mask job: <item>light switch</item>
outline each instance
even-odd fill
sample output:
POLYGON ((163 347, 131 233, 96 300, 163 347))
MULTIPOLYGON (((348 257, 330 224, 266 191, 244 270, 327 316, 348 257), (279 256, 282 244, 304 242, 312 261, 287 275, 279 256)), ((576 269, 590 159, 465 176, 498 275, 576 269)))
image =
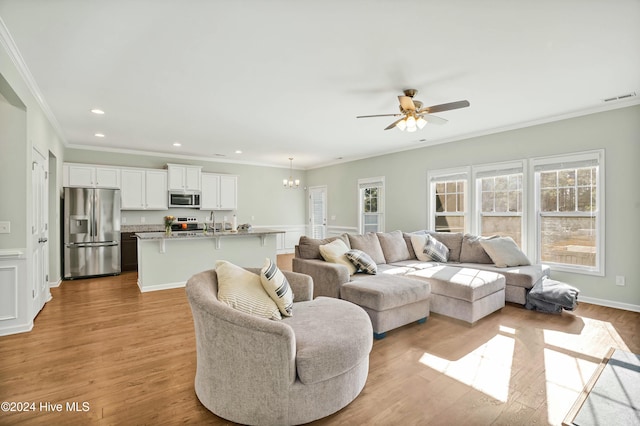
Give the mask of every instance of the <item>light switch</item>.
POLYGON ((10 228, 10 222, 8 221, 3 221, 1 222, 0 223, 0 233, 7 234, 11 233, 10 228))

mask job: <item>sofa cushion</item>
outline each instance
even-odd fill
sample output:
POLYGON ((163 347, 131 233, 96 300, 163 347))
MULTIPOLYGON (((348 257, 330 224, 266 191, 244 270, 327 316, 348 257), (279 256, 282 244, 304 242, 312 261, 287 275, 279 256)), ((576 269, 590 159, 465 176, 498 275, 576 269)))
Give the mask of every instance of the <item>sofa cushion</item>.
POLYGON ((510 237, 499 237, 497 238, 480 240, 480 243, 494 263, 498 267, 505 267, 526 265, 530 265, 531 263, 525 254, 520 249, 513 239, 510 237))
POLYGON ((459 262, 462 244, 463 237, 463 233, 436 232, 432 231, 427 231, 428 234, 431 235, 444 244, 449 250, 449 255, 448 262, 459 262))
POLYGON ((382 264, 386 262, 377 234, 372 232, 369 232, 365 234, 348 234, 351 249, 358 249, 368 254, 376 264, 382 264))
POLYGON ((432 260, 445 263, 449 260, 449 249, 444 244, 437 240, 431 235, 426 235, 426 243, 423 252, 432 260))
POLYGON ((280 320, 282 317, 277 305, 266 292, 261 283, 260 277, 256 274, 248 271, 227 261, 219 260, 215 265, 218 282, 218 297, 219 301, 235 309, 248 314, 274 320, 280 320))
POLYGON ((345 256, 351 261, 358 271, 362 271, 364 273, 374 275, 377 273, 377 266, 375 262, 371 258, 371 257, 364 252, 360 250, 356 249, 351 249, 345 253, 345 256))
POLYGON ((356 268, 350 260, 346 257, 346 253, 349 251, 349 247, 341 239, 337 239, 325 245, 318 246, 322 257, 325 261, 346 266, 350 276, 356 272, 356 268))
POLYGON ((544 277, 550 275, 550 268, 548 265, 538 264, 523 266, 503 268, 499 268, 492 264, 468 264, 461 264, 456 266, 472 268, 500 273, 506 277, 506 285, 520 287, 528 289, 532 288, 536 283, 544 277))
POLYGON ((431 293, 429 283, 427 282, 390 274, 379 274, 374 276, 362 275, 364 276, 355 275, 351 281, 342 285, 340 292, 340 298, 350 301, 358 305, 378 311, 383 311, 423 300, 429 298, 431 293))
POLYGON ((483 237, 469 234, 465 234, 462 241, 460 257, 459 261, 462 263, 470 263, 493 264, 493 262, 480 243, 481 240, 486 239, 498 238, 495 236, 487 237, 483 237))
POLYGON ((403 231, 396 231, 385 233, 377 233, 378 238, 381 246, 386 263, 390 263, 398 261, 412 259, 402 232, 403 231))
POLYGON ((446 296, 452 298, 473 302, 494 293, 505 289, 505 277, 498 273, 463 267, 441 265, 435 267, 424 269, 407 274, 407 277, 428 281, 431 285, 431 293, 446 296))
POLYGON ((340 239, 348 245, 349 243, 348 237, 344 234, 339 236, 322 239, 316 239, 310 238, 306 236, 301 236, 298 243, 298 249, 299 257, 305 259, 323 259, 320 253, 319 246, 327 244, 337 239, 340 239))
POLYGON ((330 379, 348 371, 360 362, 363 358, 367 357, 372 347, 373 331, 369 317, 362 308, 346 301, 338 299, 319 296, 311 301, 295 303, 295 316, 286 318, 282 321, 291 327, 295 335, 296 359, 296 368, 298 377, 302 383, 307 384, 317 383, 330 379))
POLYGON ((293 307, 294 295, 287 279, 274 262, 270 258, 266 258, 264 265, 260 272, 260 280, 263 287, 268 294, 278 307, 282 315, 291 316, 293 307))

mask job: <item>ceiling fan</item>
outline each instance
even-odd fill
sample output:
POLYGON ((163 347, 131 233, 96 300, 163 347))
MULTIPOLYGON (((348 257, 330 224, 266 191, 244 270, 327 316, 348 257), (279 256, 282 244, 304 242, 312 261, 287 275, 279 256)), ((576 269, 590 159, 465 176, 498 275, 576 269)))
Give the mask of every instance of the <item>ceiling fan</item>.
POLYGON ((383 130, 388 130, 395 127, 403 131, 414 132, 418 129, 422 129, 427 123, 442 125, 448 120, 430 114, 434 113, 467 107, 471 104, 466 100, 424 107, 422 102, 412 98, 417 94, 417 89, 404 89, 404 96, 398 96, 400 113, 357 116, 357 118, 388 117, 402 117, 389 125, 383 130))

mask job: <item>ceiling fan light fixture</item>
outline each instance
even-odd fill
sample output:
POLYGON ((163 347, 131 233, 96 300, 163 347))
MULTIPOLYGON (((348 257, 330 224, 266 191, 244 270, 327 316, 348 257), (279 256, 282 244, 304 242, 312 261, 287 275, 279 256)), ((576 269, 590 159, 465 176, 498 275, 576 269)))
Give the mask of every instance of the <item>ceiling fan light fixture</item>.
POLYGON ((419 129, 423 129, 427 123, 427 121, 421 116, 416 120, 416 124, 418 128, 419 129))
POLYGON ((417 130, 417 126, 415 117, 413 116, 408 116, 406 119, 406 130, 409 132, 413 132, 417 130))
POLYGON ((407 125, 405 120, 404 119, 400 121, 396 124, 396 126, 400 131, 404 131, 406 129, 407 125))

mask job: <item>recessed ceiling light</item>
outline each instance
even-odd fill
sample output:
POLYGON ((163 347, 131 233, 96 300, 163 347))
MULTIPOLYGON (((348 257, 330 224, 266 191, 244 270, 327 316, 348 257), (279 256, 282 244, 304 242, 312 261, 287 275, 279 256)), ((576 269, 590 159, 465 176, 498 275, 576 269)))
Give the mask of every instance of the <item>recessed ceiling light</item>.
POLYGON ((105 136, 104 134, 100 133, 96 133, 93 135, 100 138, 104 138, 105 136))
POLYGON ((95 114, 100 115, 106 114, 105 113, 104 111, 100 109, 94 108, 95 109, 91 109, 90 111, 95 114))
POLYGON ((182 144, 178 142, 174 142, 173 145, 173 146, 178 147, 182 146, 180 145, 182 144))
POLYGON ((237 154, 241 154, 244 152, 241 150, 236 150, 235 153, 237 154))

